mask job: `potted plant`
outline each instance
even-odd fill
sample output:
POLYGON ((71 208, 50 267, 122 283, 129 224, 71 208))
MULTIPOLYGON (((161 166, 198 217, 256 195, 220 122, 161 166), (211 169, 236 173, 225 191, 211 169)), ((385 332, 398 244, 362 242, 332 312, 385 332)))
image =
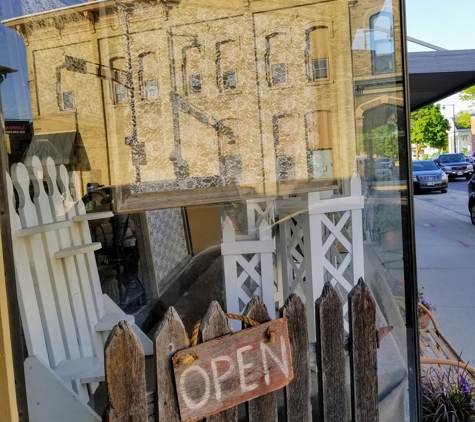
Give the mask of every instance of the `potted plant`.
MULTIPOLYGON (((427 310, 431 311, 435 311, 438 307, 436 303, 429 297, 424 295, 423 292, 424 286, 418 291, 418 302, 424 306, 427 310)), ((419 327, 425 329, 429 325, 430 319, 429 315, 423 308, 419 307, 418 309, 419 327)))
POLYGON ((402 236, 401 211, 399 207, 384 207, 375 215, 374 222, 374 226, 383 250, 394 251, 402 249, 402 236))
POLYGON ((421 381, 422 399, 423 422, 444 421, 475 421, 475 408, 474 404, 475 392, 475 386, 473 380, 467 370, 450 367, 446 370, 438 370, 431 368, 422 371, 421 381))

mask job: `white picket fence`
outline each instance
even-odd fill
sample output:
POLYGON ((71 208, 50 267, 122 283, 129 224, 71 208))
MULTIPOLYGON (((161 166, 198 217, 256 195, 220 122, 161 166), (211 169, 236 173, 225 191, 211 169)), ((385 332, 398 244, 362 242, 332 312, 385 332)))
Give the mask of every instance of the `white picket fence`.
MULTIPOLYGON (((306 303, 313 304, 321 294, 325 282, 329 280, 339 293, 343 303, 344 316, 347 317, 348 309, 347 296, 364 272, 362 210, 364 206, 364 198, 361 194, 361 182, 356 172, 350 180, 350 196, 335 196, 332 191, 313 192, 293 197, 248 201, 246 205, 247 211, 247 236, 241 237, 236 235, 231 220, 223 214, 223 237, 222 250, 224 265, 226 296, 226 305, 229 312, 240 313, 253 294, 261 295, 272 317, 290 294, 295 293, 306 303)), ((308 325, 310 340, 314 342, 315 324, 314 306, 307 306, 308 325)), ((345 317, 345 330, 348 331, 348 323, 345 317)))
POLYGON ((147 354, 153 354, 153 343, 134 323, 134 317, 126 314, 106 295, 102 294, 94 252, 101 247, 101 242, 92 242, 88 222, 92 219, 113 217, 111 212, 87 214, 80 198, 71 196, 71 191, 80 192, 77 176, 73 175, 74 190, 70 185, 70 177, 64 165, 57 168, 50 157, 43 163, 36 157, 30 157, 25 165, 21 163, 13 165, 11 171, 12 179, 7 172, 7 184, 19 306, 28 354, 24 364, 29 413, 31 421, 44 421, 67 420, 71 422, 98 422, 100 418, 87 404, 90 395, 104 377, 103 349, 110 330, 120 321, 125 319, 129 322, 140 339, 147 354))

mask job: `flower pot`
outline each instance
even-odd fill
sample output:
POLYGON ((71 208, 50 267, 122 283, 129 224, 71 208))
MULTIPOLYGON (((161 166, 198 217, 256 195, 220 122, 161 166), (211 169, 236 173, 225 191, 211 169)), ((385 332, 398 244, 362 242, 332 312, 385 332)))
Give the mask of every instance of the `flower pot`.
POLYGON ((426 329, 428 326, 430 322, 430 318, 428 314, 424 314, 420 316, 419 317, 419 327, 423 329, 426 329))

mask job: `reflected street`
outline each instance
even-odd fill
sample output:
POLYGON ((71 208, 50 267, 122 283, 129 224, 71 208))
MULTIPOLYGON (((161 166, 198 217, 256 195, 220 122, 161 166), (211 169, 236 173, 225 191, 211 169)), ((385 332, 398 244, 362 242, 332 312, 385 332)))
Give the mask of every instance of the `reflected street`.
POLYGON ((433 193, 426 193, 415 195, 415 220, 417 253, 418 285, 424 287, 424 294, 432 299, 438 304, 438 308, 434 315, 442 332, 456 349, 462 353, 463 359, 473 365, 475 358, 475 346, 473 321, 475 317, 475 284, 473 275, 475 271, 475 226, 471 225, 468 209, 467 182, 462 179, 450 180, 447 194, 433 193))

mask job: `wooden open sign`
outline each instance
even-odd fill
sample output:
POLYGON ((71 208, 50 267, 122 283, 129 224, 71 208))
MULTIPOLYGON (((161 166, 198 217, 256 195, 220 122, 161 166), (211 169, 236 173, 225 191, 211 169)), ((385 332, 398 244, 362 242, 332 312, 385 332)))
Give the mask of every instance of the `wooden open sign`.
POLYGON ((179 351, 173 357, 174 372, 181 419, 183 421, 195 421, 281 388, 289 383, 294 378, 286 318, 281 318, 236 333, 221 337, 199 345, 179 351))

